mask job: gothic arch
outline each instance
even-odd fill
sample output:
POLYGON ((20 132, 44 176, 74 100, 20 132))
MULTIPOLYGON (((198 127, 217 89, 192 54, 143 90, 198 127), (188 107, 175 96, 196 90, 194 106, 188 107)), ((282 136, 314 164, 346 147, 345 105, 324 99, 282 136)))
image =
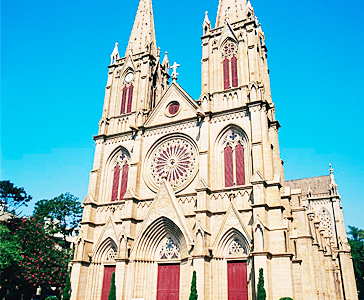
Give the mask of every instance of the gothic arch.
POLYGON ((232 227, 225 232, 221 237, 214 248, 213 253, 214 257, 231 258, 238 258, 247 257, 250 251, 250 244, 246 236, 239 230, 234 227, 232 227))
MULTIPOLYGON (((122 177, 122 173, 124 166, 130 167, 130 159, 131 159, 129 151, 123 147, 117 147, 110 155, 106 162, 105 169, 103 175, 103 189, 102 187, 103 193, 102 192, 103 197, 102 202, 105 203, 113 201, 113 194, 115 174, 115 168, 118 167, 120 174, 118 175, 122 177)), ((117 199, 120 196, 119 187, 117 190, 117 199)), ((126 184, 127 186, 127 181, 126 184)))
POLYGON ((252 176, 251 167, 251 147, 250 142, 246 133, 242 128, 234 124, 230 124, 223 129, 219 134, 216 139, 215 148, 215 160, 216 170, 225 170, 226 162, 225 151, 227 147, 232 151, 231 155, 234 160, 231 173, 232 179, 231 184, 227 184, 226 175, 227 177, 226 171, 220 176, 216 178, 217 182, 216 183, 217 187, 227 187, 239 185, 244 185, 249 184, 249 180, 252 176), (236 154, 237 149, 243 152, 243 162, 238 164, 236 154), (238 176, 244 178, 239 180, 238 176))
POLYGON ((178 259, 185 258, 188 254, 188 248, 187 244, 186 239, 180 228, 170 219, 166 217, 160 217, 148 226, 144 232, 140 235, 138 239, 135 243, 131 251, 131 258, 135 260, 152 261, 161 260, 163 259, 160 254, 162 250, 163 244, 169 240, 173 241, 173 244, 177 247, 179 252, 178 259))
POLYGON ((99 246, 95 253, 93 257, 93 262, 96 263, 110 263, 115 262, 115 259, 117 255, 118 251, 117 243, 110 237, 107 237, 99 246))

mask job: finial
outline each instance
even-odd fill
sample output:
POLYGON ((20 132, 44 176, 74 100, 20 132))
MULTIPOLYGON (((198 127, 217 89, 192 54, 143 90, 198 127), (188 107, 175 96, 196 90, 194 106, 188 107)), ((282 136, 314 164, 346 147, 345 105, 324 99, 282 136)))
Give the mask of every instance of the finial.
POLYGON ((160 52, 161 54, 160 47, 158 47, 157 52, 157 57, 160 57, 160 52))
POLYGON ((339 194, 338 193, 338 187, 335 181, 334 172, 334 168, 333 170, 332 165, 331 163, 329 164, 330 168, 330 192, 335 195, 339 194))
POLYGON ((119 57, 118 44, 116 41, 115 46, 111 55, 111 65, 115 63, 117 59, 121 58, 119 57))
POLYGON ((173 65, 171 68, 173 70, 172 77, 173 80, 177 80, 177 75, 178 77, 179 73, 177 73, 177 68, 180 67, 180 64, 177 64, 175 61, 173 65))

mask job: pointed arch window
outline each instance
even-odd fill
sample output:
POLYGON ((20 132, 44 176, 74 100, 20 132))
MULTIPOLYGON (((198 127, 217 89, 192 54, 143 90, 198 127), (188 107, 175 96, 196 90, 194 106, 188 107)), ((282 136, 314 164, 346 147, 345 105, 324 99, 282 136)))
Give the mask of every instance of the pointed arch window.
POLYGON ((222 49, 222 54, 224 58, 223 61, 224 89, 228 89, 232 87, 238 87, 238 75, 237 54, 237 45, 236 43, 232 41, 227 41, 229 42, 226 42, 222 49))
POLYGON ((113 181, 112 192, 111 201, 114 202, 118 200, 122 200, 124 197, 128 187, 129 165, 125 154, 123 154, 118 160, 113 172, 114 172, 113 177, 113 181))
POLYGON ((230 131, 225 139, 223 153, 224 151, 224 163, 225 187, 231 187, 235 185, 246 185, 245 164, 245 153, 243 140, 241 135, 234 131, 230 131))

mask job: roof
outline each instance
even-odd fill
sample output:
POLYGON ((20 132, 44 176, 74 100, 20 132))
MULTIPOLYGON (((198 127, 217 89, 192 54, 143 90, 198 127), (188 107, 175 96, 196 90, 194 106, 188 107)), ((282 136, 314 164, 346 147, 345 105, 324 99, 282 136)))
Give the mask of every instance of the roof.
POLYGON ((330 193, 330 175, 326 175, 328 176, 323 176, 313 177, 301 179, 286 181, 285 184, 292 189, 300 189, 302 190, 301 194, 303 195, 307 195, 310 188, 312 193, 312 194, 316 195, 321 194, 326 194, 326 195, 330 193))

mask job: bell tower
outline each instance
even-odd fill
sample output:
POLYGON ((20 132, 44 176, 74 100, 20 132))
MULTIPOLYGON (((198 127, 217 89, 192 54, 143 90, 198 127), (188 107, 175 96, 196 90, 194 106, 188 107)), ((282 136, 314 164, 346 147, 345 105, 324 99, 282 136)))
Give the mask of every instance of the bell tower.
POLYGON ((162 62, 160 55, 160 49, 157 48, 154 24, 153 9, 151 0, 140 0, 134 23, 126 51, 124 56, 120 58, 120 55, 117 42, 111 56, 111 63, 110 63, 105 95, 103 115, 100 122, 99 135, 105 135, 116 134, 129 131, 139 127, 144 123, 146 116, 156 105, 168 87, 169 81, 169 64, 167 52, 162 62))
POLYGON ((216 22, 216 26, 213 30, 207 12, 203 25, 202 48, 202 95, 205 95, 205 101, 209 98, 212 102, 205 102, 203 105, 205 110, 217 111, 239 107, 246 104, 246 103, 264 99, 271 103, 271 97, 268 66, 267 65, 267 50, 265 46, 265 36, 252 8, 250 1, 242 0, 220 0, 216 22))

